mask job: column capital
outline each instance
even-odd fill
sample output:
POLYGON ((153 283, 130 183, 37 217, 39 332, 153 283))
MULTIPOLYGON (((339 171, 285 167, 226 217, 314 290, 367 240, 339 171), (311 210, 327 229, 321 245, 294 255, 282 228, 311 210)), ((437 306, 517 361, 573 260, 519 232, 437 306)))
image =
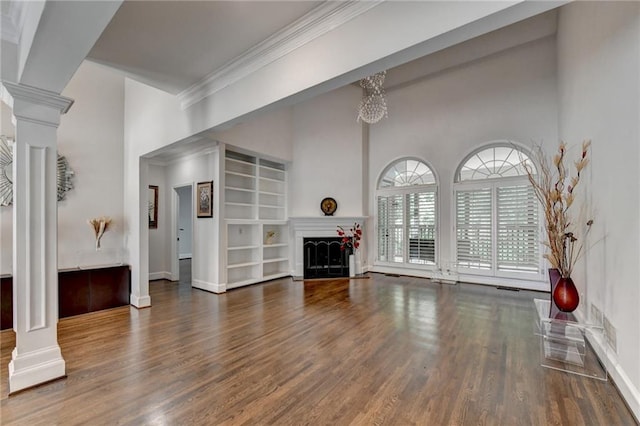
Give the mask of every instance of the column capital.
POLYGON ((2 84, 10 95, 15 99, 23 100, 35 104, 49 107, 57 110, 62 114, 66 113, 70 108, 74 102, 74 100, 60 95, 53 92, 30 86, 6 81, 2 81, 2 84))

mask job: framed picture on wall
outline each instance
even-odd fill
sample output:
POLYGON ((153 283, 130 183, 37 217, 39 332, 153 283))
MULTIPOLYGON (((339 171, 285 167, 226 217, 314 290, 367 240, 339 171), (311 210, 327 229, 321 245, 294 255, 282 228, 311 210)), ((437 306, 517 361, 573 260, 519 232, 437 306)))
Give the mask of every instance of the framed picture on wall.
POLYGON ((197 218, 213 218, 213 181, 209 181, 207 182, 199 182, 197 185, 197 218))
POLYGON ((149 229, 157 229, 158 225, 158 186, 153 185, 149 185, 148 202, 148 211, 149 225, 149 229))

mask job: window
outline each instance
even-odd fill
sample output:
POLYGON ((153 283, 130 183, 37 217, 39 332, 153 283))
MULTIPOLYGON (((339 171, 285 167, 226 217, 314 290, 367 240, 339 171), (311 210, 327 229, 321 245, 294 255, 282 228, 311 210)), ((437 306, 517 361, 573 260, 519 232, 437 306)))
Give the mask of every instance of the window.
POLYGON ((535 173, 536 168, 528 155, 512 144, 504 143, 479 150, 471 155, 460 165, 456 174, 455 195, 456 211, 455 215, 457 264, 460 271, 498 276, 516 276, 537 275, 541 273, 540 241, 539 232, 539 210, 533 189, 529 182, 524 164, 528 164, 535 173))
POLYGON ((434 265, 436 257, 436 183, 435 176, 430 167, 422 161, 410 158, 397 161, 386 168, 379 181, 377 196, 378 261, 399 264, 424 265, 434 265))

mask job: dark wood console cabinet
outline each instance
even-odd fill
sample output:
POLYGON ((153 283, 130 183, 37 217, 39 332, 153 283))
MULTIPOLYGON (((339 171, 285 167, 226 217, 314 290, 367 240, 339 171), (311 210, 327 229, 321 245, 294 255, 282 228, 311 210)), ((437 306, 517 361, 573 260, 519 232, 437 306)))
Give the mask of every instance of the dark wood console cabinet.
MULTIPOLYGON (((59 271, 58 278, 59 318, 63 318, 95 311, 127 305, 130 303, 130 269, 127 265, 106 268, 83 270, 78 269, 59 271)), ((0 282, 1 302, 0 330, 12 328, 12 277, 3 277, 0 282)))

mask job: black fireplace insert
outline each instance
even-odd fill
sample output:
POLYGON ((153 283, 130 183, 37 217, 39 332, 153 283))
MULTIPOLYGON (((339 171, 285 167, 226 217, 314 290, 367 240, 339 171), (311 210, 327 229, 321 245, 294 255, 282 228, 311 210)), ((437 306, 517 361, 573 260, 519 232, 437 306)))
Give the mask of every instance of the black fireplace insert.
POLYGON ((317 278, 349 277, 349 272, 348 259, 349 251, 340 249, 341 241, 341 237, 320 237, 316 238, 303 238, 304 264, 304 279, 317 278))

